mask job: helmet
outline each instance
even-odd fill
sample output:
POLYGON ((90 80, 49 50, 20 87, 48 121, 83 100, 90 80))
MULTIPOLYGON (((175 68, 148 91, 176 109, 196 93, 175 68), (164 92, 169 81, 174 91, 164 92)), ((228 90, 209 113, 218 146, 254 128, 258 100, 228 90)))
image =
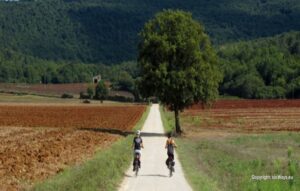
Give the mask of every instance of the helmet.
POLYGON ((136 136, 137 134, 139 136, 141 133, 140 129, 139 131, 138 129, 136 132, 136 136))

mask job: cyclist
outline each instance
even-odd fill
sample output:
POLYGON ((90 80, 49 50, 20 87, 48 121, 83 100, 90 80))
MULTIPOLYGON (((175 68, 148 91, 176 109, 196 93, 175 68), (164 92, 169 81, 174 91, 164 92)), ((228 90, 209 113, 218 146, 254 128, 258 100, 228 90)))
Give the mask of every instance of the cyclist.
POLYGON ((141 133, 139 129, 136 133, 136 135, 133 140, 133 144, 132 146, 134 150, 134 154, 133 167, 133 171, 135 170, 134 166, 135 166, 134 164, 136 155, 139 155, 137 156, 138 160, 139 168, 141 167, 140 156, 141 158, 141 148, 144 148, 142 139, 140 135, 141 133))
POLYGON ((171 160, 172 164, 173 167, 175 165, 174 158, 174 148, 178 147, 177 146, 173 138, 172 137, 171 133, 169 133, 168 136, 168 138, 166 142, 165 148, 167 149, 167 153, 168 157, 166 161, 166 164, 169 168, 169 160, 171 160))

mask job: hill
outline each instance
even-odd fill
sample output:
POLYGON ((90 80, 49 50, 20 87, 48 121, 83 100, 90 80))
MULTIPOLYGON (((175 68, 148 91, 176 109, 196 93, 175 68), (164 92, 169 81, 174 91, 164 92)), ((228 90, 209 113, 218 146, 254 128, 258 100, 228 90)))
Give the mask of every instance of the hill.
POLYGON ((224 79, 221 85, 220 90, 221 94, 233 95, 245 98, 300 98, 300 32, 292 32, 274 36, 276 37, 265 38, 249 41, 224 45, 219 47, 218 53, 220 60, 220 66, 224 74, 224 79))
POLYGON ((210 0, 167 0, 163 1, 157 0, 148 1, 128 0, 45 0, 26 0, 17 2, 0 2, 0 50, 5 48, 28 55, 47 60, 65 60, 78 61, 86 63, 100 63, 111 64, 136 59, 136 49, 138 41, 138 33, 146 21, 152 17, 155 13, 164 9, 180 9, 192 12, 194 17, 205 25, 206 29, 215 45, 231 42, 269 36, 293 30, 300 30, 300 1, 296 0, 287 1, 283 0, 220 0, 216 1, 210 0))

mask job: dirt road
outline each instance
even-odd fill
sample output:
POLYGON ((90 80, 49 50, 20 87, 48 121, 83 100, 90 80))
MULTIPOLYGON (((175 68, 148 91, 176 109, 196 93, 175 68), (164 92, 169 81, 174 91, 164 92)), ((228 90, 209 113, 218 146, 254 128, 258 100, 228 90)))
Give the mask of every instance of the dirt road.
POLYGON ((175 153, 175 172, 173 176, 169 178, 169 171, 165 164, 165 162, 167 155, 165 148, 166 137, 165 137, 158 104, 154 104, 151 108, 148 118, 146 120, 142 130, 142 136, 145 148, 142 150, 141 167, 138 177, 135 176, 131 166, 125 174, 125 177, 120 187, 119 191, 162 191, 190 191, 192 190, 185 178, 180 164, 175 153))

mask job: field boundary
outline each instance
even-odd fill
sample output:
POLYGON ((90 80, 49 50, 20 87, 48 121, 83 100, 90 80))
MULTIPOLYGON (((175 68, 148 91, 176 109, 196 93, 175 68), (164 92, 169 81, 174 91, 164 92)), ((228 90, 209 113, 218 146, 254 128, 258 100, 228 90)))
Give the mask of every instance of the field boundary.
MULTIPOLYGON (((30 190, 37 191, 61 191, 84 190, 98 190, 109 191, 116 190, 121 182, 123 178, 124 173, 128 168, 132 159, 131 144, 132 138, 133 140, 133 135, 129 135, 113 144, 110 148, 102 150, 96 153, 92 159, 87 161, 80 165, 71 167, 65 170, 61 173, 43 182, 38 183, 30 190)), ((146 110, 142 116, 133 129, 134 130, 141 129, 150 111, 149 105, 146 110)))

